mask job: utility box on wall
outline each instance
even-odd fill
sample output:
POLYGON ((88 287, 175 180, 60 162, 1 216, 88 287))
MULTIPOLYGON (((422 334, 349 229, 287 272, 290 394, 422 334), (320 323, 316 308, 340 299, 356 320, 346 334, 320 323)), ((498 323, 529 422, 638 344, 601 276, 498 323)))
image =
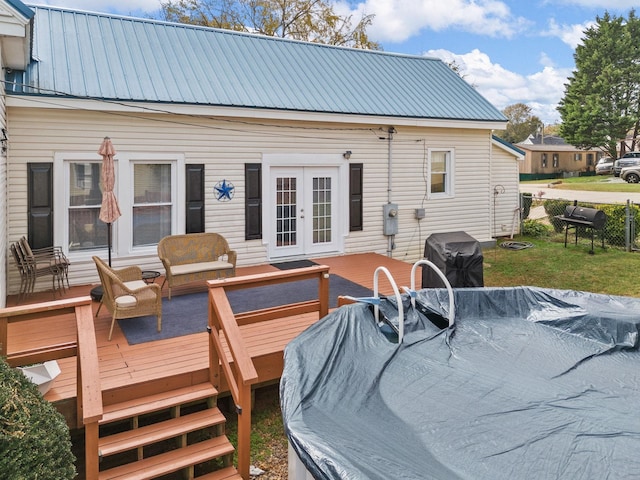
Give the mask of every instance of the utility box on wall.
POLYGON ((388 203, 383 206, 383 234, 388 236, 392 235, 396 235, 398 232, 398 205, 393 203, 388 203))

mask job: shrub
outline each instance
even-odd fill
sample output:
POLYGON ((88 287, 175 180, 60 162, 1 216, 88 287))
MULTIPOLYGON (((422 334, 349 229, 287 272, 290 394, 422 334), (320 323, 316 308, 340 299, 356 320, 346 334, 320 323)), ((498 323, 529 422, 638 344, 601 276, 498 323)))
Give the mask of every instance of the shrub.
POLYGON ((43 399, 36 386, 19 371, 10 367, 5 360, 0 357, 0 477, 14 480, 42 479, 73 479, 76 474, 69 430, 62 415, 47 401, 43 399))
POLYGON ((539 221, 532 219, 525 219, 522 224, 522 235, 534 238, 544 237, 550 235, 551 227, 539 221))
POLYGON ((521 195, 522 213, 522 217, 523 219, 527 219, 529 217, 530 211, 532 205, 533 197, 531 193, 524 193, 521 195))
POLYGON ((562 232, 564 229, 564 224, 560 221, 555 218, 555 216, 564 214, 566 206, 571 205, 571 202, 565 200, 549 199, 544 201, 543 205, 546 213, 551 224, 556 232, 562 232))
MULTIPOLYGON (((602 205, 598 207, 607 215, 607 220, 602 233, 609 244, 619 246, 625 246, 625 227, 626 205, 602 205)), ((636 226, 640 225, 640 211, 637 206, 632 206, 632 212, 636 226)), ((636 238, 630 239, 633 244, 639 235, 636 232, 636 238)))

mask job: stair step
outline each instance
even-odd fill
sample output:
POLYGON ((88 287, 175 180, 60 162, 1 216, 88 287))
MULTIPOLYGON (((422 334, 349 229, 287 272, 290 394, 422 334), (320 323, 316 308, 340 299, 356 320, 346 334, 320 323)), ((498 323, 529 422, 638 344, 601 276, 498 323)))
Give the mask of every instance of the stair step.
POLYGON ((206 399, 217 395, 217 390, 209 383, 195 385, 135 399, 128 401, 105 406, 103 412, 103 416, 99 423, 101 425, 126 419, 144 414, 158 411, 179 405, 206 399))
POLYGON ((211 408, 161 422, 103 437, 99 439, 99 453, 101 457, 105 457, 172 438, 191 432, 224 423, 226 419, 218 408, 211 408))
MULTIPOLYGON (((168 474, 190 466, 233 453, 234 449, 226 436, 220 436, 184 447, 100 472, 98 480, 145 480, 168 474)), ((231 478, 223 476, 219 479, 231 478)))
POLYGON ((199 476, 194 480, 242 480, 241 475, 237 471, 235 467, 227 467, 220 470, 200 476, 199 476))

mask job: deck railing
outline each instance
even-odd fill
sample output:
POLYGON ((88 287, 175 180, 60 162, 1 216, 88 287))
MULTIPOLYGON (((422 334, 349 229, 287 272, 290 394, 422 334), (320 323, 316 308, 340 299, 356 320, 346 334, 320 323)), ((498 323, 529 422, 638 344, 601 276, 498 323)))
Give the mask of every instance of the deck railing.
POLYGON ((77 356, 77 384, 76 422, 78 427, 85 427, 86 479, 98 479, 98 422, 102 417, 103 410, 96 338, 90 296, 0 309, 0 356, 7 358, 7 362, 14 367, 77 356), (47 318, 55 317, 71 313, 75 318, 76 324, 77 340, 38 348, 8 353, 8 324, 31 320, 37 320, 45 324, 47 318))
MULTIPOLYGON (((221 372, 224 376, 238 411, 238 471, 244 479, 249 480, 251 415, 251 388, 258 380, 257 373, 240 331, 240 326, 296 315, 317 312, 319 319, 327 315, 329 306, 329 266, 315 266, 307 268, 274 272, 209 281, 209 328, 210 336, 209 361, 210 381, 216 388, 220 388, 221 372), (226 295, 227 291, 305 280, 318 279, 318 299, 288 304, 234 315, 226 295)), ((77 392, 76 421, 78 428, 85 427, 85 475, 88 480, 98 479, 99 470, 98 439, 98 423, 103 415, 102 393, 98 360, 98 353, 92 309, 92 301, 89 296, 0 309, 0 356, 5 357, 11 366, 21 366, 53 360, 76 357, 77 392), (45 323, 47 318, 57 317, 66 314, 74 315, 76 325, 77 340, 26 350, 8 352, 8 324, 31 320, 45 323)))
POLYGON ((251 404, 251 388, 258 380, 258 375, 242 338, 240 326, 289 316, 315 312, 322 318, 328 313, 329 303, 329 267, 325 266, 312 267, 209 281, 210 380, 216 388, 220 388, 221 368, 235 403, 238 416, 238 471, 245 480, 249 480, 250 458, 251 404), (293 303, 238 314, 234 314, 226 294, 229 291, 304 280, 314 278, 318 279, 318 300, 293 303), (221 332, 223 334, 229 354, 228 356, 223 344, 221 332))

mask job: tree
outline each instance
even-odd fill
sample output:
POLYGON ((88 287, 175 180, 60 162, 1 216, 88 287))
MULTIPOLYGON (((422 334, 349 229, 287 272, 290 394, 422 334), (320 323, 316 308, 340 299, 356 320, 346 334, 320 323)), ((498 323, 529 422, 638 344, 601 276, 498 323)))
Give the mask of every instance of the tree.
POLYGON ((374 15, 363 15, 354 27, 352 15, 341 16, 334 12, 333 5, 323 0, 171 0, 161 3, 161 15, 165 20, 279 37, 347 47, 381 50, 381 45, 370 40, 367 34, 367 29, 373 21, 374 15))
POLYGON ((632 149, 637 142, 640 113, 640 21, 635 15, 635 11, 631 10, 627 18, 611 16, 607 12, 602 18, 596 17, 596 24, 586 30, 582 45, 577 46, 574 56, 576 68, 565 87, 565 94, 558 107, 562 120, 560 134, 567 142, 579 147, 587 149, 602 147, 613 159, 618 157, 618 142, 625 139, 630 130, 634 129, 632 149))
POLYGON ((9 367, 4 358, 0 358, 0 477, 7 479, 22 479, 26 480, 49 479, 76 479, 75 458, 73 454, 69 429, 63 417, 50 402, 43 399, 34 383, 16 369, 9 367))
POLYGON ((536 116, 532 115, 530 107, 522 103, 517 103, 512 105, 507 106, 502 112, 508 119, 506 130, 498 133, 503 139, 511 143, 516 143, 521 142, 527 139, 530 134, 535 134, 542 125, 542 121, 536 116))

